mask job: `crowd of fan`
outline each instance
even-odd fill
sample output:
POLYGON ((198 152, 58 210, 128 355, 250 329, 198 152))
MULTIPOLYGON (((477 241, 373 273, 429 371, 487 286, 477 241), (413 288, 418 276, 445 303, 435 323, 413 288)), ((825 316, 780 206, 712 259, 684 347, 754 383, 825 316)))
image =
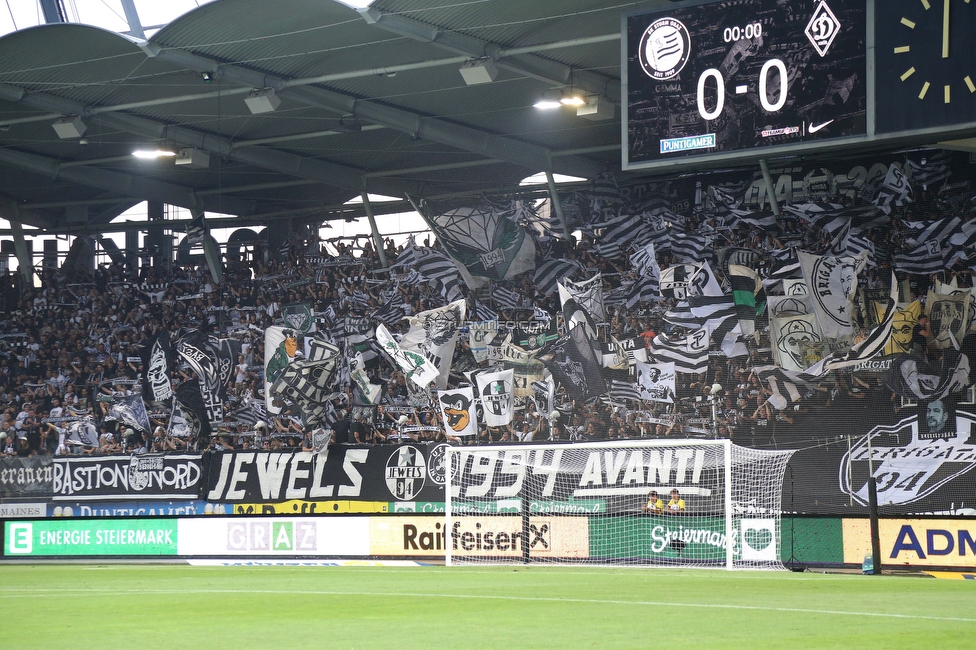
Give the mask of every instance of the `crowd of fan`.
MULTIPOLYGON (((276 322, 281 304, 309 302, 317 314, 330 311, 334 318, 363 307, 352 298, 367 296, 367 312, 382 306, 378 281, 388 277, 368 239, 364 245, 314 246, 304 254, 296 244, 281 262, 260 247, 249 262, 228 259, 222 283, 215 285, 204 265, 182 268, 144 267, 137 273, 118 264, 102 265, 92 274, 66 276, 63 272, 45 271, 40 288, 22 290, 15 305, 8 302, 0 338, 0 404, 4 408, 0 432, 0 455, 164 452, 232 448, 315 448, 315 437, 289 409, 262 422, 223 423, 208 439, 174 437, 167 432, 169 413, 158 404, 149 404, 152 431, 140 431, 106 416, 112 398, 139 390, 139 349, 163 330, 174 340, 194 327, 239 338, 243 343, 224 407, 228 414, 243 405, 263 405, 264 329, 276 322), (62 418, 89 417, 98 430, 98 446, 72 444, 62 418)), ((511 426, 481 430, 477 442, 607 439, 698 435, 728 437, 743 444, 764 445, 780 443, 798 421, 829 407, 842 410, 866 406, 882 414, 899 409, 897 398, 879 383, 840 373, 827 384, 807 392, 796 410, 776 411, 768 403, 769 392, 749 369, 771 363, 768 331, 742 357, 712 356, 707 374, 678 376, 676 403, 615 403, 604 398, 576 404, 557 391, 555 412, 541 414, 529 398, 518 406, 511 426), (724 390, 710 400, 715 383, 724 390)), ((333 443, 372 444, 447 439, 437 407, 418 407, 413 414, 389 413, 381 406, 372 422, 349 418, 351 389, 341 386, 334 402, 338 420, 331 426, 333 443)), ((820 253, 830 245, 830 238, 795 219, 784 219, 777 229, 760 229, 743 223, 728 229, 718 219, 689 217, 685 227, 714 232, 723 244, 769 251, 792 246, 820 253)), ((611 305, 602 332, 619 338, 642 337, 649 347, 654 335, 671 329, 662 317, 671 302, 661 301, 633 306, 611 305)), ((591 237, 576 243, 561 243, 548 254, 580 261, 591 273, 602 272, 608 293, 632 272, 626 255, 606 257, 595 254, 591 237)), ((890 256, 905 236, 897 220, 865 232, 875 245, 875 263, 859 279, 862 286, 880 287, 887 283, 890 256)), ((374 381, 385 384, 385 405, 406 405, 409 393, 403 373, 385 359, 368 370, 374 381)), ((408 315, 446 304, 437 286, 420 283, 397 287, 408 315)), ((531 271, 504 283, 524 297, 525 314, 538 306, 554 315, 560 309, 557 295, 537 295, 531 271)), ((923 297, 936 278, 911 277, 911 293, 923 297)), ((972 275, 961 266, 939 276, 959 275, 961 286, 972 286, 972 275)), ((175 384, 192 376, 188 366, 178 364, 171 374, 175 384)), ((455 358, 471 357, 464 329, 455 358)), ((387 240, 386 257, 392 263, 404 249, 387 240)), ((519 318, 514 311, 498 310, 500 320, 519 318)), ((657 256, 662 269, 673 262, 667 253, 657 256)), ((402 323, 385 323, 393 331, 406 331, 402 323)), ((452 374, 454 385, 464 377, 452 374)))

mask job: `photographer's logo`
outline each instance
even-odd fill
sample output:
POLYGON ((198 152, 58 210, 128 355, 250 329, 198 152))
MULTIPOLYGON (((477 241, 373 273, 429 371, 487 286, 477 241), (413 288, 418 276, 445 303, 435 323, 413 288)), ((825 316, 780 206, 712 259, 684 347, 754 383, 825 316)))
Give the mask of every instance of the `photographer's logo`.
POLYGON ((691 48, 690 34, 684 24, 674 18, 662 18, 653 22, 645 31, 640 41, 638 53, 641 65, 645 73, 653 79, 661 81, 673 78, 679 74, 688 61, 691 48))
POLYGON ((30 523, 12 523, 9 527, 9 554, 31 554, 33 550, 33 525, 30 523))

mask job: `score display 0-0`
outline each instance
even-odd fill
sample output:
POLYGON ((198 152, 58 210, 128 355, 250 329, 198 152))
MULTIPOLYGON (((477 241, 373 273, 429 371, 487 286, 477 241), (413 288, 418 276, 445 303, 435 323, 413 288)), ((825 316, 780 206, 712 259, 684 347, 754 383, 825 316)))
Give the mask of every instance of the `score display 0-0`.
POLYGON ((734 3, 721 3, 631 15, 624 18, 626 103, 625 122, 625 167, 634 168, 680 157, 735 152, 754 148, 864 135, 866 130, 865 0, 802 0, 785 3, 774 0, 740 0, 734 3))

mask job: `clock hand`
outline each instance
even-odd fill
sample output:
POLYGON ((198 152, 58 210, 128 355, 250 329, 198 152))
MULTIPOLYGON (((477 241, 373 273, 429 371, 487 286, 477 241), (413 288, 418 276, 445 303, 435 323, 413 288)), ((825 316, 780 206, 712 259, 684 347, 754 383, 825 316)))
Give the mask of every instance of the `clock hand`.
POLYGON ((942 58, 949 58, 949 8, 950 0, 943 0, 944 7, 943 20, 943 30, 942 53, 942 58))

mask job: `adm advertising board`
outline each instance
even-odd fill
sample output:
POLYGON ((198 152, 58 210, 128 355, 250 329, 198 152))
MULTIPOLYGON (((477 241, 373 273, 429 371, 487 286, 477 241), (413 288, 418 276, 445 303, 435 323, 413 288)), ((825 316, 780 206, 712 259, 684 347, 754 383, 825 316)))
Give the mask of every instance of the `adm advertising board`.
POLYGON ((621 67, 626 103, 623 125, 623 168, 632 169, 672 163, 676 158, 714 154, 728 154, 754 149, 857 138, 866 135, 866 0, 739 0, 634 14, 623 18, 621 67))
MULTIPOLYGON (((879 529, 882 563, 892 565, 976 568, 976 519, 963 519, 916 518, 912 519, 880 519, 879 529)), ((843 532, 844 563, 859 564, 867 553, 871 552, 870 522, 865 519, 843 519, 843 532)))

